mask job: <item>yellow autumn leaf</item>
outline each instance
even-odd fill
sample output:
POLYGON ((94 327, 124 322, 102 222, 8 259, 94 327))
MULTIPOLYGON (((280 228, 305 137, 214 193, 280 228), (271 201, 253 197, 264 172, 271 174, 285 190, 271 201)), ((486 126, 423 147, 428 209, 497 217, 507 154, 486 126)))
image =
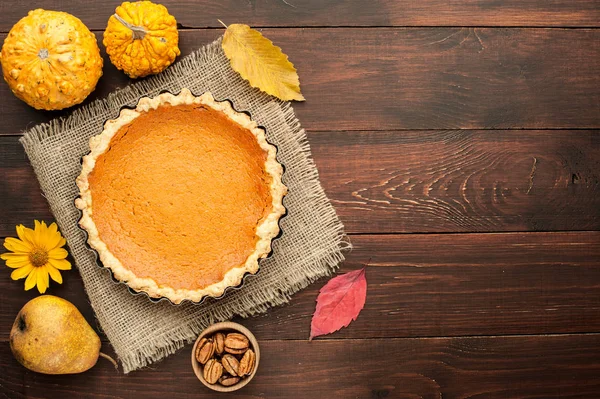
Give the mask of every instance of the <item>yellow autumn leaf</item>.
POLYGON ((300 91, 299 79, 295 68, 284 53, 268 39, 259 32, 244 24, 233 24, 228 26, 223 38, 222 45, 225 54, 230 61, 233 69, 237 72, 254 87, 259 89, 282 100, 288 101, 293 100, 301 101, 305 100, 300 91))

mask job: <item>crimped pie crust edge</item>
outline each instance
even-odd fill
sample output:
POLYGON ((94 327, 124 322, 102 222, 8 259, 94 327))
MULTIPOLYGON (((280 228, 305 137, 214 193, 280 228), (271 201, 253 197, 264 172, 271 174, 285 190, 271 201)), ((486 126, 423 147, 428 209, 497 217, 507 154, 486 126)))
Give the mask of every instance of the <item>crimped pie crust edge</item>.
POLYGON ((88 234, 88 243, 98 254, 103 265, 111 269, 115 278, 125 283, 135 291, 142 291, 154 298, 166 297, 177 305, 186 299, 197 303, 205 297, 220 297, 227 287, 239 286, 245 273, 255 274, 259 268, 258 260, 267 256, 271 251, 271 242, 279 233, 279 220, 286 211, 282 202, 288 188, 282 183, 283 166, 276 159, 276 147, 267 142, 264 131, 246 114, 235 111, 228 101, 216 102, 211 93, 207 92, 197 98, 187 89, 183 88, 179 95, 164 93, 153 98, 145 97, 140 99, 135 109, 122 109, 117 119, 107 121, 101 134, 90 138, 90 153, 83 157, 81 174, 77 177, 76 182, 80 192, 79 198, 75 201, 76 207, 83 212, 79 224, 88 234), (202 104, 224 113, 237 124, 251 131, 256 138, 260 146, 267 154, 265 169, 272 178, 270 189, 272 200, 272 211, 256 229, 258 239, 254 251, 240 267, 233 268, 227 272, 222 280, 197 290, 177 289, 166 286, 161 286, 151 278, 141 278, 125 267, 101 239, 93 219, 93 202, 88 177, 93 170, 98 157, 108 149, 112 138, 121 128, 131 122, 144 112, 157 108, 164 104, 169 104, 173 106, 188 104, 202 104))

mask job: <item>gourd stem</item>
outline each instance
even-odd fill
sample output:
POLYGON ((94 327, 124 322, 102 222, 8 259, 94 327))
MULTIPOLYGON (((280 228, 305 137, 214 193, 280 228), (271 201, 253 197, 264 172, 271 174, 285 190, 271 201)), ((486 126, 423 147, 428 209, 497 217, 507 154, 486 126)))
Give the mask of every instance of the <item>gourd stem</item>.
POLYGON ((139 26, 133 25, 127 22, 117 14, 112 15, 122 24, 128 28, 132 31, 132 35, 134 40, 140 40, 144 38, 147 32, 144 28, 139 26))
MULTIPOLYGON (((40 49, 37 55, 41 60, 45 60, 49 57, 49 53, 48 49, 44 48, 43 48, 41 49, 40 49)), ((30 256, 31 258, 31 253, 30 256)), ((47 254, 46 257, 47 259, 47 254)))
POLYGON ((99 354, 100 358, 101 357, 105 359, 106 359, 112 363, 116 370, 118 370, 118 365, 116 361, 111 357, 108 355, 101 352, 99 354))

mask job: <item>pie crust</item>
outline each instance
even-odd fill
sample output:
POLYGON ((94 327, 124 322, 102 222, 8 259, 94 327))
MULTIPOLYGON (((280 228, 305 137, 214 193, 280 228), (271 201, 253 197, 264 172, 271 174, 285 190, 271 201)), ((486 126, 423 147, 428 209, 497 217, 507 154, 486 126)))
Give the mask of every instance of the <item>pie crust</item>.
POLYGON ((266 141, 265 132, 246 114, 235 111, 228 101, 217 102, 209 92, 196 98, 188 89, 184 89, 176 96, 166 92, 153 98, 147 97, 140 99, 135 109, 122 109, 118 118, 106 122, 102 133, 90 139, 90 153, 83 157, 81 173, 76 180, 80 195, 74 203, 83 212, 79 224, 88 234, 88 243, 98 254, 103 265, 111 270, 116 279, 125 283, 135 291, 147 293, 150 297, 157 298, 164 297, 177 304, 185 300, 199 302, 205 297, 218 297, 224 294, 226 288, 240 285, 243 277, 246 273, 255 274, 259 268, 258 260, 267 257, 271 250, 271 242, 279 233, 279 219, 286 211, 281 201, 287 192, 287 188, 282 182, 283 167, 276 159, 276 148, 266 141), (157 282, 155 278, 138 276, 117 258, 100 236, 97 224, 94 219, 93 195, 90 183, 90 177, 99 158, 111 149, 111 141, 121 129, 131 125, 139 116, 163 106, 202 105, 222 113, 239 126, 250 131, 265 154, 264 170, 271 178, 268 187, 271 198, 271 211, 256 223, 256 244, 254 249, 242 264, 225 272, 222 280, 200 288, 193 289, 174 287, 157 282))

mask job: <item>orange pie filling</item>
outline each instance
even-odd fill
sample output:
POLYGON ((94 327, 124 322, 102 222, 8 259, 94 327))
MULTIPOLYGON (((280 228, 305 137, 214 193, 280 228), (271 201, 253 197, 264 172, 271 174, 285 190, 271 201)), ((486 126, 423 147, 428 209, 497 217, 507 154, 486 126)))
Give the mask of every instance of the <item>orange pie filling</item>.
POLYGON ((251 131, 231 120, 227 115, 203 104, 172 105, 166 104, 143 113, 118 130, 111 140, 108 149, 97 158, 93 169, 88 177, 93 206, 92 216, 100 239, 117 259, 139 278, 151 278, 160 287, 191 290, 201 289, 222 280, 228 271, 243 264, 255 250, 258 238, 256 228, 272 211, 271 177, 265 169, 266 154, 251 131))

